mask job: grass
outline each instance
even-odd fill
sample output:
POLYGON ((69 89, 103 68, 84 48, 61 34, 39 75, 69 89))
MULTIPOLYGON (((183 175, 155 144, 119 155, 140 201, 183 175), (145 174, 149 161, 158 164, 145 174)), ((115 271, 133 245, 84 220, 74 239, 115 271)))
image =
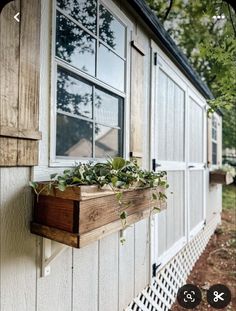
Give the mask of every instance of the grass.
POLYGON ((236 185, 232 184, 231 185, 223 186, 223 209, 228 209, 226 210, 232 209, 236 209, 236 185))

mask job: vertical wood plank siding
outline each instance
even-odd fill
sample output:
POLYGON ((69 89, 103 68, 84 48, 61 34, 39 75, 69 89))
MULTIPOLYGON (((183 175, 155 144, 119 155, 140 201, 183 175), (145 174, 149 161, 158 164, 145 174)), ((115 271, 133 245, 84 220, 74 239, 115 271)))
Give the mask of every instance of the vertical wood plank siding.
POLYGON ((36 237, 30 234, 29 229, 29 224, 31 217, 31 191, 24 185, 27 185, 30 177, 30 173, 29 168, 0 168, 0 257, 0 307, 1 311, 35 311, 36 305, 36 237))
POLYGON ((41 136, 39 132, 38 122, 39 92, 39 83, 40 23, 40 0, 18 0, 9 3, 5 6, 0 16, 0 22, 1 26, 0 35, 0 50, 1 56, 0 61, 1 73, 0 106, 0 141, 1 147, 0 166, 29 166, 37 164, 38 152, 38 140, 41 136), (19 13, 20 23, 13 18, 18 11, 19 13))

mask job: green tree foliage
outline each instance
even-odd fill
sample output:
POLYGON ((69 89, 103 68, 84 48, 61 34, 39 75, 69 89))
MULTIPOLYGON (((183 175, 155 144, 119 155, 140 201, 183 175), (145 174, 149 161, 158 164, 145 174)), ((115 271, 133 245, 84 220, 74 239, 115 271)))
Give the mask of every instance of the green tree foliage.
POLYGON ((224 147, 231 147, 235 146, 236 106, 236 16, 234 10, 226 1, 220 0, 203 0, 199 1, 191 0, 187 1, 183 0, 145 0, 154 12, 155 12, 167 31, 186 55, 192 65, 214 93, 215 99, 208 102, 214 111, 217 108, 221 108, 225 111, 225 116, 223 120, 223 139, 224 147))

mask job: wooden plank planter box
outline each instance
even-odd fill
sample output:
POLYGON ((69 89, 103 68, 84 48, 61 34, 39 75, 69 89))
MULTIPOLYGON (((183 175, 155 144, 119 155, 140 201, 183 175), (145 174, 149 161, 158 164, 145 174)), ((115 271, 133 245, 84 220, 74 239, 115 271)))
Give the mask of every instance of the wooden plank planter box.
POLYGON ((233 182, 233 178, 231 174, 222 170, 215 170, 210 172, 210 183, 213 184, 222 184, 227 185, 232 183, 233 182))
MULTIPOLYGON (((126 207, 120 207, 113 191, 108 189, 100 189, 96 186, 79 186, 75 187, 69 187, 62 192, 54 188, 48 193, 44 190, 37 199, 35 194, 35 202, 33 210, 33 220, 31 224, 31 232, 40 236, 66 244, 73 247, 80 248, 107 235, 123 229, 119 214, 120 211, 125 210, 127 213, 126 225, 131 225, 140 220, 150 216, 152 209, 156 206, 161 210, 166 208, 166 202, 151 201, 153 191, 149 188, 141 188, 133 190, 125 190, 123 194, 122 202, 127 203, 126 207)), ((43 183, 39 186, 43 187, 43 183)))

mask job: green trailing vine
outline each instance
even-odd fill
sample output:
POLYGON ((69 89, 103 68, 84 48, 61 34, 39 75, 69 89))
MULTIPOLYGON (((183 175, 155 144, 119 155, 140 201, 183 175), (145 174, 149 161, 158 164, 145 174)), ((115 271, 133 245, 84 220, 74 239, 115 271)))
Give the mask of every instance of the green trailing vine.
MULTIPOLYGON (((120 157, 109 158, 105 163, 96 163, 92 162, 84 163, 77 163, 73 168, 64 170, 63 174, 52 174, 50 177, 50 181, 43 187, 38 187, 37 183, 31 181, 30 185, 38 197, 41 193, 46 190, 50 191, 53 187, 63 191, 68 187, 86 185, 97 185, 99 188, 108 187, 113 191, 119 205, 118 211, 122 224, 124 230, 126 227, 127 214, 126 210, 130 203, 124 201, 124 191, 128 189, 152 188, 150 201, 157 202, 157 204, 152 210, 159 211, 158 204, 166 200, 166 196, 164 190, 169 187, 166 178, 166 171, 156 172, 144 170, 139 167, 136 160, 128 161, 120 157)), ((122 238, 122 242, 124 242, 124 238, 122 238)))

